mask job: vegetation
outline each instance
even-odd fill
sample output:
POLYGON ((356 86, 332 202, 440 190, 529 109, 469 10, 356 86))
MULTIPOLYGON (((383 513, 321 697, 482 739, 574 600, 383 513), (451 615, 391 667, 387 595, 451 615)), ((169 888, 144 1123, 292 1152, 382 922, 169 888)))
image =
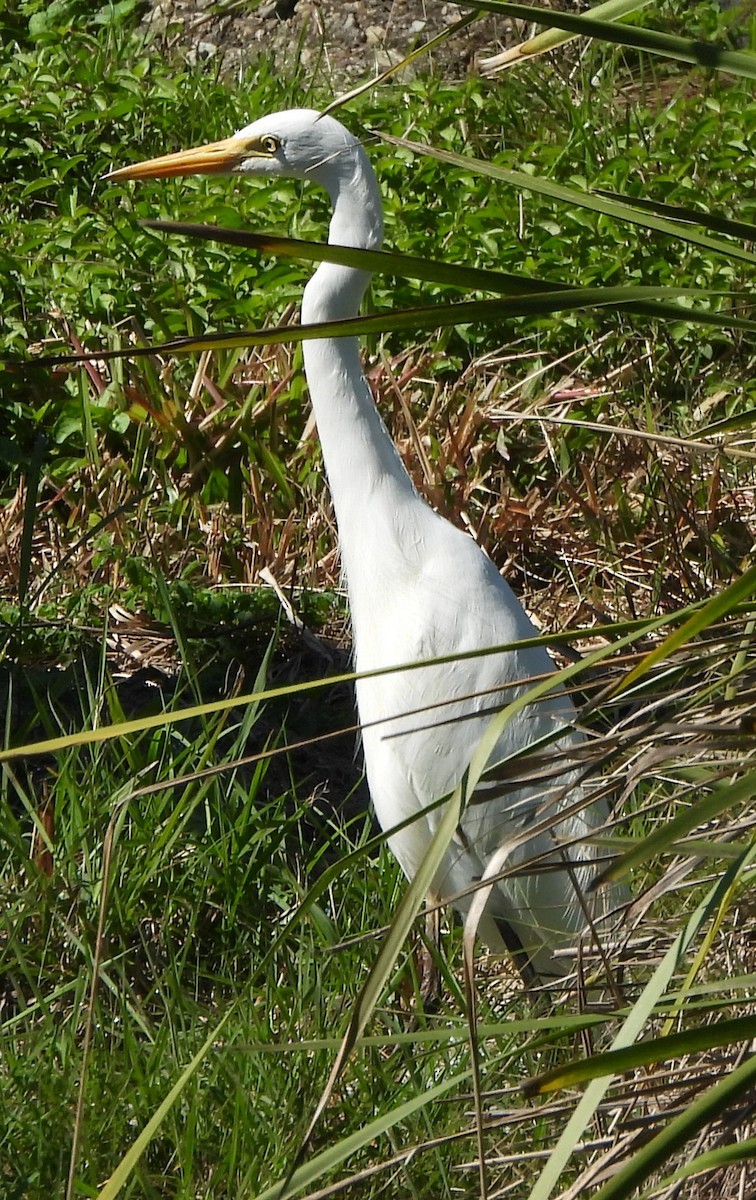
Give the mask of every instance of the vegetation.
MULTIPOLYGON (((322 239, 327 198, 287 183, 241 186, 216 178, 139 185, 96 183, 111 166, 225 135, 257 112, 330 102, 317 83, 265 64, 239 83, 158 53, 138 35, 136 6, 12 0, 0 14, 3 202, 0 218, 0 475, 0 696, 6 754, 0 779, 0 1195, 56 1194, 149 1197, 324 1195, 329 1186, 431 1198, 479 1194, 479 1125, 483 1123, 490 1194, 547 1197, 558 1181, 589 1196, 632 1196, 692 1164, 685 1195, 735 1197, 752 1187, 753 916, 751 909, 753 756, 754 328, 745 293, 754 262, 756 104, 748 77, 699 70, 597 42, 563 49, 492 80, 394 79, 350 102, 343 119, 364 131, 384 190, 389 247, 428 259, 430 280, 376 274, 370 299, 388 331, 366 339, 371 385, 409 467, 435 506, 476 534, 559 643, 593 657, 590 672, 572 668, 593 731, 596 769, 622 800, 613 847, 634 875, 625 992, 593 1013, 580 1001, 533 1004, 501 962, 481 957, 476 981, 478 1086, 473 1072, 458 929, 444 933, 440 1008, 425 1012, 413 948, 395 930, 378 974, 376 945, 407 889, 370 820, 353 748, 346 623, 330 508, 295 345, 274 334, 263 345, 135 355, 145 345, 289 321, 308 269, 301 262, 144 228, 140 221, 180 219, 322 239), (586 288, 648 286, 675 316, 586 303, 437 328, 462 292, 433 281, 437 260, 586 288), (368 1028, 337 1080, 300 1163, 296 1159, 350 1017, 368 1028), (129 353, 52 366, 33 361, 85 348, 129 353), (410 329, 390 329, 392 309, 436 305, 410 329), (486 174, 486 164, 524 173, 533 186, 518 189, 486 174), (546 1079, 521 1097, 518 1086, 551 1067, 563 1090, 549 1099, 546 1079), (636 225, 616 218, 607 192, 638 202, 636 225), (368 131, 470 159, 457 166, 368 131), (567 1121, 572 1158, 547 1160, 567 1121), (608 1183, 608 1155, 622 1136, 624 1168, 608 1183), (569 1066, 587 1059, 583 1101, 569 1066), (614 1043, 613 1084, 597 1054, 614 1043)), ((654 6, 647 24, 710 41, 729 37, 716 4, 654 6)))

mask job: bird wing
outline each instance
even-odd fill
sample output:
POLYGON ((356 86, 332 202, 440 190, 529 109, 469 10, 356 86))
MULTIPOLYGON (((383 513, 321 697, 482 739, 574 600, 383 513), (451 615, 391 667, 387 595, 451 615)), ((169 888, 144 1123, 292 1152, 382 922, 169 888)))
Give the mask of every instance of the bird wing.
MULTIPOLYGON (((442 536, 434 538, 432 554, 425 538, 417 571, 389 571, 381 630, 373 630, 371 668, 454 655, 453 661, 359 681, 358 694, 370 790, 382 826, 388 829, 450 793, 458 785, 492 716, 536 680, 554 671, 553 663, 543 647, 521 647, 472 658, 456 657, 491 646, 510 645, 538 635, 510 588, 470 538, 444 523, 442 536)), ((568 757, 570 748, 583 739, 571 726, 575 710, 568 696, 559 688, 554 694, 515 714, 502 731, 490 761, 505 761, 496 778, 484 779, 465 813, 435 884, 443 898, 459 894, 480 877, 492 853, 508 839, 515 841, 506 866, 519 872, 496 888, 489 909, 512 926, 530 954, 572 937, 583 928, 586 919, 576 891, 589 883, 591 850, 570 850, 576 869, 554 869, 559 839, 581 839, 605 819, 606 809, 598 804, 523 842, 520 836, 545 813, 550 801, 559 808, 580 798, 575 770, 568 757), (523 759, 523 748, 538 742, 536 766, 523 759), (523 864, 533 858, 542 860, 539 870, 522 872, 523 864)), ((442 815, 436 807, 394 838, 390 843, 408 877, 414 875, 442 815)))

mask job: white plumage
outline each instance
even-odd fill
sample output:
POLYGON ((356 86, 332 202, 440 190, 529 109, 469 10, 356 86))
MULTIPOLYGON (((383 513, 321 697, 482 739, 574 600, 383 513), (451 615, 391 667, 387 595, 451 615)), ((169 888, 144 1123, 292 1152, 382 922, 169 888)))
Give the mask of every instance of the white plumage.
MULTIPOLYGON (((537 633, 516 597, 475 542, 433 511, 418 495, 379 416, 361 368, 356 338, 322 339, 304 342, 305 368, 335 509, 353 626, 356 669, 361 672, 533 638, 537 633)), ((546 650, 532 647, 358 681, 357 694, 369 788, 380 824, 387 831, 455 789, 494 710, 531 681, 554 670, 546 650)), ((264 117, 224 141, 120 169, 113 177, 134 178, 222 172, 312 180, 327 189, 333 205, 329 242, 373 250, 382 244, 381 198, 375 176, 361 144, 336 120, 309 110, 291 110, 264 117)), ((595 802, 513 851, 507 869, 537 857, 537 867, 497 883, 479 931, 493 949, 520 944, 519 965, 542 977, 565 971, 552 957, 553 949, 574 942, 586 927, 586 903, 598 918, 608 905, 601 895, 585 900, 585 887, 595 871, 595 851, 583 840, 608 819, 604 802, 595 802)), ((494 759, 499 762, 540 741, 539 758, 551 763, 551 776, 505 787, 484 781, 476 804, 468 808, 434 885, 434 891, 466 912, 470 897, 457 897, 481 877, 487 860, 502 842, 553 810, 562 812, 581 798, 578 774, 568 755, 583 739, 573 727, 575 712, 569 697, 560 690, 510 721, 500 739, 494 759)), ((367 272, 323 262, 304 289, 302 322, 326 321, 356 315, 370 276, 367 272)), ((406 876, 413 877, 439 819, 438 807, 389 840, 406 876)))

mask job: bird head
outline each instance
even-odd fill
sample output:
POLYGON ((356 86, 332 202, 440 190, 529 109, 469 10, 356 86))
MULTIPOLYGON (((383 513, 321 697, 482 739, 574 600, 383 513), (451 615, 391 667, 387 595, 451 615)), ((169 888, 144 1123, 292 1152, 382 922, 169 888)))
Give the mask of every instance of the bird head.
POLYGON ((321 117, 316 110, 299 109, 283 111, 263 117, 223 140, 144 161, 111 171, 103 178, 120 180, 162 178, 200 174, 236 174, 252 176, 310 179, 331 190, 335 177, 353 170, 353 155, 359 143, 338 121, 328 116, 321 117))

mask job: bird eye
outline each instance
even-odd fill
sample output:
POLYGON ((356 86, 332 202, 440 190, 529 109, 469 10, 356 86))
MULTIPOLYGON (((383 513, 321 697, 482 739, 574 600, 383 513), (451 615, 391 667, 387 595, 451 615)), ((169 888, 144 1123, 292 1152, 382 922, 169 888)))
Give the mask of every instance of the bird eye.
POLYGON ((275 137, 271 135, 266 135, 261 138, 260 145, 262 150, 267 154, 273 155, 277 153, 280 145, 279 140, 275 137))

